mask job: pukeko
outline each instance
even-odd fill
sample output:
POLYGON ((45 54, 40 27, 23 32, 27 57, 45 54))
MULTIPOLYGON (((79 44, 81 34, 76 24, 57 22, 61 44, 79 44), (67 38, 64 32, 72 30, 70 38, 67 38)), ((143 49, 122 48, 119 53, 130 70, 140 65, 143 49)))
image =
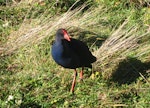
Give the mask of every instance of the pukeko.
POLYGON ((52 46, 52 56, 56 63, 60 65, 65 68, 73 69, 75 70, 74 75, 73 81, 72 83, 71 92, 74 92, 74 89, 76 82, 77 71, 76 68, 82 67, 82 69, 80 73, 80 78, 82 81, 83 77, 83 73, 84 67, 87 67, 92 68, 91 62, 92 63, 96 61, 96 57, 92 55, 88 48, 82 41, 74 39, 70 37, 65 29, 58 29, 58 31, 57 31, 54 44, 52 46))

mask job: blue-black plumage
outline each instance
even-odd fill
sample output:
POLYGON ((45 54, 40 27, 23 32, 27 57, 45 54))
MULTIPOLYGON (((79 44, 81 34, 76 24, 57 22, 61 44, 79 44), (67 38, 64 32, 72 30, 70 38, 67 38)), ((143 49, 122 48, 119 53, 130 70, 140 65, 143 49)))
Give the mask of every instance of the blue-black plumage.
POLYGON ((96 61, 96 57, 92 55, 92 54, 89 50, 89 49, 86 44, 79 40, 75 39, 74 39, 70 37, 65 29, 59 29, 56 34, 56 36, 54 44, 52 46, 52 56, 56 63, 64 67, 65 68, 75 69, 75 73, 73 82, 72 86, 71 91, 74 92, 75 81, 77 73, 76 68, 82 67, 82 70, 80 74, 80 78, 82 79, 83 75, 83 68, 86 67, 92 68, 91 62, 92 63, 96 61))

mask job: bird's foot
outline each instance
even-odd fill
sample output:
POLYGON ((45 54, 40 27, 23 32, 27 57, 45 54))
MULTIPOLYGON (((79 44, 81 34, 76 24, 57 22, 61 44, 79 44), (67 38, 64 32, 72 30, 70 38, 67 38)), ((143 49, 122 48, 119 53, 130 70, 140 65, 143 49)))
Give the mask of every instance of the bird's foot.
POLYGON ((70 93, 74 95, 74 89, 73 91, 71 88, 70 93))
POLYGON ((79 81, 76 82, 83 82, 84 81, 83 78, 83 77, 77 80, 79 81))

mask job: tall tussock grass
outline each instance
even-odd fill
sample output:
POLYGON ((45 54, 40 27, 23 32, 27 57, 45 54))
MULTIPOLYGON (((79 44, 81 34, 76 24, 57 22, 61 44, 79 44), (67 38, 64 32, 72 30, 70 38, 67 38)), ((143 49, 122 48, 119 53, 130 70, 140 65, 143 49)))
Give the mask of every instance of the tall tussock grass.
MULTIPOLYGON (((52 15, 47 15, 47 11, 45 11, 42 15, 37 18, 33 18, 29 19, 25 18, 23 22, 18 30, 11 33, 7 42, 1 50, 1 54, 4 55, 10 54, 15 52, 19 49, 23 47, 29 46, 33 44, 37 44, 41 42, 44 39, 48 37, 52 39, 54 38, 55 33, 58 28, 63 28, 67 29, 70 32, 77 27, 80 33, 80 30, 88 31, 92 32, 96 34, 103 32, 104 32, 106 27, 99 22, 102 21, 106 21, 108 20, 106 16, 103 14, 106 14, 108 9, 102 6, 101 5, 95 8, 91 7, 85 12, 83 12, 83 10, 86 6, 86 4, 83 4, 83 5, 73 10, 70 9, 66 12, 64 14, 51 16, 52 15)), ((105 40, 101 46, 98 46, 98 49, 93 52, 96 56, 97 57, 97 61, 94 65, 94 69, 99 70, 99 69, 103 71, 108 70, 104 67, 110 63, 114 64, 118 62, 118 60, 124 59, 125 58, 130 55, 131 52, 137 51, 137 53, 133 56, 138 57, 139 57, 146 53, 147 55, 150 51, 149 50, 150 45, 148 44, 147 43, 146 47, 142 48, 145 44, 139 44, 138 42, 144 37, 149 35, 149 31, 148 31, 141 33, 139 32, 140 26, 134 25, 127 27, 127 26, 130 21, 130 17, 123 20, 126 20, 116 29, 112 29, 112 32, 110 36, 105 40), (138 51, 137 50, 138 48, 142 49, 138 51)))
MULTIPOLYGON (((43 1, 38 4, 35 2, 39 0, 30 0, 31 3, 22 3, 28 1, 21 0, 21 2, 15 4, 19 9, 25 8, 21 6, 27 5, 27 13, 21 16, 24 20, 19 21, 16 29, 16 25, 10 25, 10 23, 4 28, 2 34, 6 32, 4 30, 11 30, 10 36, 5 36, 10 33, 5 34, 1 37, 7 38, 4 41, 0 39, 0 85, 0 105, 2 108, 9 107, 43 107, 47 108, 52 107, 98 107, 102 108, 109 107, 144 107, 149 108, 150 96, 149 90, 150 84, 150 41, 149 16, 147 7, 143 7, 138 8, 130 6, 130 4, 133 0, 124 1, 108 0, 93 0, 99 4, 94 4, 88 9, 86 3, 79 7, 73 6, 68 10, 57 10, 59 7, 51 7, 53 4, 57 6, 64 4, 66 0, 49 0, 43 1), (86 42, 93 54, 97 57, 97 61, 93 65, 92 74, 90 73, 91 69, 85 69, 84 73, 84 81, 80 83, 77 83, 74 95, 69 93, 72 80, 72 74, 73 70, 65 69, 59 66, 52 60, 51 53, 51 44, 55 38, 55 34, 58 28, 65 28, 71 37, 77 38, 85 42, 86 42), (46 3, 52 3, 50 5, 46 3), (6 28, 10 26, 10 29, 6 28), (59 2, 60 4, 54 3, 59 2)), ((82 0, 69 0, 75 3, 82 0)), ((20 14, 16 13, 17 15, 16 20, 20 14)), ((10 18, 6 18, 9 22, 10 18)))
MULTIPOLYGON (((132 27, 126 28, 126 27, 129 21, 129 18, 128 18, 114 31, 112 33, 103 43, 100 47, 99 49, 94 52, 97 57, 97 61, 98 62, 94 63, 95 70, 96 70, 103 73, 102 74, 106 79, 111 77, 112 74, 121 61, 127 59, 128 57, 137 58, 141 59, 144 58, 144 54, 150 55, 150 45, 147 41, 147 43, 140 43, 140 42, 143 38, 147 37, 147 39, 149 39, 150 33, 150 31, 146 31, 142 33, 138 31, 141 28, 136 25, 130 26, 132 27)), ((146 57, 148 57, 147 55, 146 57)))
POLYGON ((7 42, 4 46, 3 53, 5 54, 9 54, 14 53, 18 49, 22 47, 28 46, 34 43, 36 43, 36 44, 42 40, 47 37, 53 38, 57 29, 59 28, 63 28, 67 29, 72 28, 78 28, 86 30, 88 30, 91 25, 97 26, 98 28, 98 22, 94 17, 98 15, 102 10, 98 11, 100 12, 95 13, 94 10, 86 12, 87 13, 82 14, 82 10, 84 9, 85 5, 81 5, 83 6, 77 8, 74 10, 69 10, 65 13, 61 15, 54 15, 56 16, 47 15, 47 12, 44 13, 39 17, 35 19, 25 19, 18 30, 11 33, 7 42), (48 17, 45 17, 46 16, 48 17))

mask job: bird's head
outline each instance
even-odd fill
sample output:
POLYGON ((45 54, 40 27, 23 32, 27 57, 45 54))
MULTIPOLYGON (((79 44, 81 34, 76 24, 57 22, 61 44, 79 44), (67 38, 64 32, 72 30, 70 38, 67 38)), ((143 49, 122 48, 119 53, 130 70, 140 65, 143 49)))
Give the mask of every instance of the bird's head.
POLYGON ((70 38, 70 37, 65 29, 58 29, 57 33, 56 34, 56 38, 59 39, 66 39, 67 41, 71 41, 70 38))

